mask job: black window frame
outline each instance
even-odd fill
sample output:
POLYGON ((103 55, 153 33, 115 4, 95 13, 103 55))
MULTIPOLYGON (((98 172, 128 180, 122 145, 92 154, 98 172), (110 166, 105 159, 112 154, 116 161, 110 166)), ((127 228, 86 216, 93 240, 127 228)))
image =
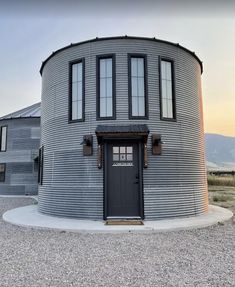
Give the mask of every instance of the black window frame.
POLYGON ((100 55, 97 55, 96 58, 96 120, 116 120, 116 54, 104 54, 100 55), (111 58, 112 60, 112 105, 113 111, 112 116, 106 117, 101 117, 100 114, 100 60, 103 59, 109 59, 111 58))
POLYGON ((6 125, 2 126, 0 128, 0 152, 6 152, 7 150, 7 138, 8 126, 6 125), (6 135, 5 144, 5 148, 6 149, 2 150, 2 129, 5 128, 6 128, 6 135))
POLYGON ((173 121, 173 122, 177 121, 176 110, 176 100, 175 81, 175 61, 171 58, 160 56, 159 57, 159 95, 160 113, 160 119, 164 121, 173 121), (161 63, 162 61, 169 62, 171 63, 171 67, 172 85, 172 112, 173 116, 172 118, 164 117, 163 118, 162 100, 162 78, 161 63))
POLYGON ((85 58, 83 57, 84 58, 77 59, 69 62, 69 105, 68 103, 69 111, 68 121, 69 123, 80 122, 84 122, 85 120, 85 58), (80 119, 72 119, 72 68, 74 64, 80 64, 78 63, 82 63, 82 74, 83 72, 82 79, 82 86, 83 84, 82 93, 82 118, 80 119))
POLYGON ((43 185, 43 175, 44 159, 44 146, 41 146, 39 149, 38 165, 38 183, 39 185, 43 185))
POLYGON ((139 119, 149 119, 149 115, 148 98, 148 84, 147 61, 147 56, 146 54, 138 53, 128 53, 128 98, 129 114, 129 118, 130 120, 139 119), (132 94, 131 75, 131 58, 143 58, 144 60, 144 86, 145 106, 145 116, 133 116, 132 113, 132 94))
POLYGON ((5 177, 6 173, 6 163, 0 163, 0 165, 3 165, 4 167, 4 174, 3 179, 2 181, 0 177, 0 183, 5 182, 6 176, 5 177))

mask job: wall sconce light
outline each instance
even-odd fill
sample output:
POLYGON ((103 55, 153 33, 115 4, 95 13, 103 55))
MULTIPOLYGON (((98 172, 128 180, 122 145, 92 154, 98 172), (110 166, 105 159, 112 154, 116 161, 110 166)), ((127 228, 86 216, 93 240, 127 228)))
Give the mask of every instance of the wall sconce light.
POLYGON ((155 155, 161 155, 162 153, 162 146, 164 143, 161 139, 161 135, 157 134, 152 134, 152 154, 155 155))
POLYGON ((83 141, 79 144, 82 145, 83 145, 83 155, 86 156, 91 156, 93 153, 93 136, 91 135, 84 135, 83 137, 83 141))

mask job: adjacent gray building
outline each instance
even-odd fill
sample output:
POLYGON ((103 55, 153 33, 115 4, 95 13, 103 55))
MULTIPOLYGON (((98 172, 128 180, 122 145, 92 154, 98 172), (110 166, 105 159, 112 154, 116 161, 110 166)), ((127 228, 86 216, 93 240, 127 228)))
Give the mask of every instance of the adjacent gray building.
POLYGON ((42 100, 40 164, 39 177, 40 181, 39 192, 39 212, 47 214, 67 217, 99 219, 120 218, 139 218, 148 220, 197 215, 207 212, 208 208, 207 182, 205 169, 201 82, 202 62, 194 53, 177 44, 152 38, 126 37, 97 38, 65 47, 55 52, 44 61, 41 68, 42 82, 42 100))
POLYGON ((40 103, 38 103, 13 113, 7 115, 0 118, 0 195, 34 195, 38 193, 38 151, 40 143, 40 118, 41 114, 40 107, 40 103))

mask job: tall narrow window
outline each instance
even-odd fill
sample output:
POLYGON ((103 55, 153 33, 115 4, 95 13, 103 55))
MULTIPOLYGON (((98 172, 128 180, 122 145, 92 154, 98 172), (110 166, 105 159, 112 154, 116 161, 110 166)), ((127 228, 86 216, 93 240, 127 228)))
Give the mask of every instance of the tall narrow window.
POLYGON ((43 173, 44 157, 44 148, 42 145, 39 149, 39 155, 38 166, 39 164, 38 173, 38 182, 41 186, 43 183, 43 173))
POLYGON ((5 178, 6 164, 5 163, 1 163, 0 166, 0 182, 5 182, 5 178))
POLYGON ((129 55, 129 61, 128 59, 129 65, 129 104, 130 112, 129 110, 130 118, 147 118, 147 96, 146 73, 146 56, 144 55, 129 55))
POLYGON ((6 126, 2 126, 0 130, 0 151, 6 151, 7 145, 7 128, 6 126))
POLYGON ((173 61, 170 60, 160 59, 160 81, 161 93, 160 97, 161 119, 176 119, 175 102, 174 79, 173 74, 173 70, 174 66, 173 65, 173 61))
POLYGON ((72 121, 83 121, 85 117, 85 110, 84 112, 85 104, 85 63, 84 58, 80 60, 75 62, 71 62, 70 65, 70 84, 69 82, 70 88, 70 101, 69 108, 70 106, 69 116, 69 120, 72 121))
POLYGON ((97 56, 97 119, 114 119, 115 117, 115 56, 113 55, 106 55, 104 56, 97 56))

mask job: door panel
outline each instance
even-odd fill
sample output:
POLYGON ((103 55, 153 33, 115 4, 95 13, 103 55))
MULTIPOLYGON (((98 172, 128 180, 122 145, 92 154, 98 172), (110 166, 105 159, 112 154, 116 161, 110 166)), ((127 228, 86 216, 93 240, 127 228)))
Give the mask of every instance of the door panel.
POLYGON ((107 157, 106 164, 107 162, 106 171, 106 177, 107 175, 106 184, 106 195, 107 217, 141 217, 140 208, 140 188, 141 184, 140 180, 141 178, 139 172, 139 144, 136 142, 120 142, 111 142, 107 144, 107 151, 106 155, 107 157))

